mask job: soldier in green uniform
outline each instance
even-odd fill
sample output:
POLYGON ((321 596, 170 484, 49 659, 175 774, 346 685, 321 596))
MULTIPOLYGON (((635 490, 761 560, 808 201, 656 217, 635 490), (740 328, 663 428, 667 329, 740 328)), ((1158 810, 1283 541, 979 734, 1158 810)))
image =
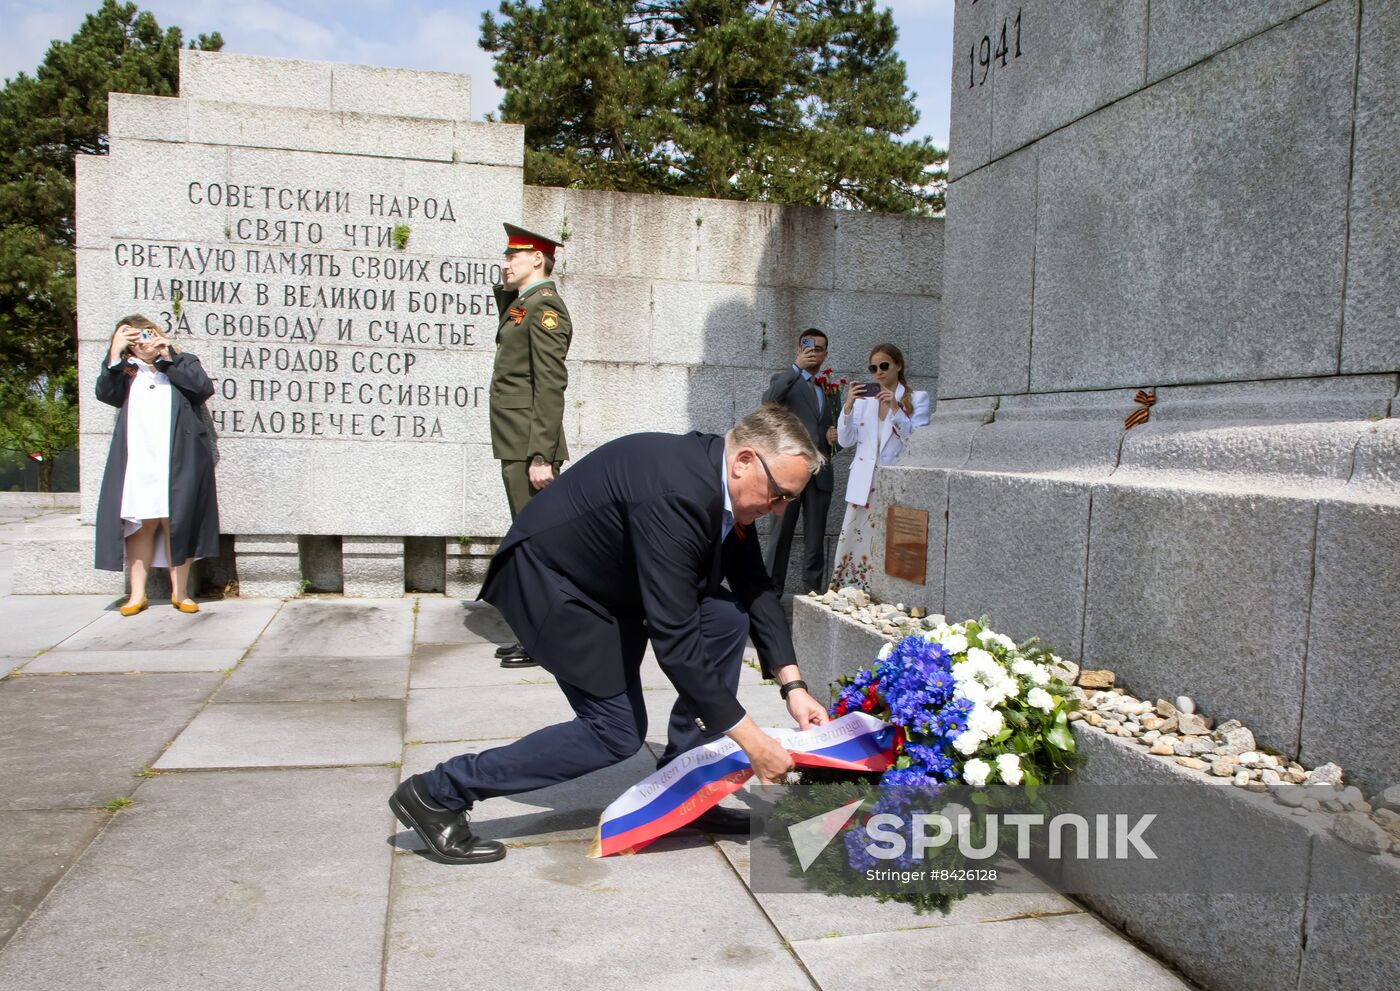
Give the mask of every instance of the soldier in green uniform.
MULTIPOLYGON (((563 429, 564 394, 567 384, 566 360, 573 330, 568 311, 551 278, 557 241, 510 224, 505 224, 504 283, 493 288, 500 318, 490 393, 490 426, 494 457, 501 461, 502 476, 513 520, 532 496, 553 481, 568 455, 563 429)), ((516 643, 497 649, 503 667, 525 667, 535 664, 516 643)))

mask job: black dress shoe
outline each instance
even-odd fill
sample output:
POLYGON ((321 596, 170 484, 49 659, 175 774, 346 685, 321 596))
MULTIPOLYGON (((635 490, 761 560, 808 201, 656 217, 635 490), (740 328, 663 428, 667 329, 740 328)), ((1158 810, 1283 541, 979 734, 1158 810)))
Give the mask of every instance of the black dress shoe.
POLYGON ((516 668, 524 668, 538 666, 537 662, 523 651, 519 654, 503 658, 500 662, 500 667, 509 669, 516 668))
POLYGON ((477 837, 472 834, 467 814, 443 809, 426 797, 426 791, 413 776, 403 781, 389 800, 389 805, 397 820, 414 831, 436 859, 448 864, 469 864, 499 861, 505 857, 506 851, 502 843, 477 837))
POLYGON ((732 835, 750 833, 751 819, 749 813, 719 806, 714 806, 687 825, 694 828, 711 833, 732 835))
POLYGON ((523 655, 524 651, 521 645, 517 641, 512 643, 500 646, 494 652, 496 658, 501 659, 518 655, 523 655))

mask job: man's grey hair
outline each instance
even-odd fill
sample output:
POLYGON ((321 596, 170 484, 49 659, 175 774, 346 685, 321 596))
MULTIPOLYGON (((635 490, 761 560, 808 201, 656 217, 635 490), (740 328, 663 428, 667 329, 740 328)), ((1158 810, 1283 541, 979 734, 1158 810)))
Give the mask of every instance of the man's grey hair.
POLYGON ((817 449, 801 420, 779 403, 766 403, 756 411, 744 417, 726 435, 727 448, 752 447, 765 457, 782 456, 801 457, 807 462, 810 474, 816 474, 824 465, 827 459, 817 449))

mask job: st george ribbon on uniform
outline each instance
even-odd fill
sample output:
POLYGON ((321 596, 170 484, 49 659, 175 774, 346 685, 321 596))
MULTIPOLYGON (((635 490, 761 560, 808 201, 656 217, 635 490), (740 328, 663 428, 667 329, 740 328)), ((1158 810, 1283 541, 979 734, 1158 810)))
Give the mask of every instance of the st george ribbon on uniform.
MULTIPOLYGON (((592 858, 636 852, 657 839, 688 824, 740 788, 754 774, 746 754, 733 740, 723 738, 685 752, 628 790, 604 810, 589 854, 592 858)), ((865 713, 854 712, 807 731, 765 728, 764 732, 778 740, 789 751, 796 766, 876 772, 888 769, 894 758, 894 726, 865 713)))

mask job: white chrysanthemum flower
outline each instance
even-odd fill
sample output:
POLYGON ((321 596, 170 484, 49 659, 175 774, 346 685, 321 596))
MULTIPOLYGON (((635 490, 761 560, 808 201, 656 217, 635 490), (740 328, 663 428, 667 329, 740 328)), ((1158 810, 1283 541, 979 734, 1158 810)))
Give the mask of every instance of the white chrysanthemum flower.
POLYGON ((877 660, 882 661, 888 658, 893 651, 894 647, 894 644, 890 642, 886 642, 880 649, 877 655, 877 660))
POLYGON ((939 641, 950 656, 955 656, 968 650, 968 642, 965 636, 950 632, 939 641))
POLYGON ((1042 710, 1043 712, 1048 713, 1052 711, 1055 705, 1054 698, 1046 691, 1043 688, 1035 687, 1028 692, 1026 698, 1027 703, 1031 706, 1042 710))
POLYGON ((972 730, 967 730, 957 736, 953 741, 953 748, 965 756, 975 753, 984 741, 982 735, 972 730))
POLYGON ((1051 679, 1050 673, 1046 667, 1042 665, 1032 665, 1032 669, 1030 673, 1030 679, 1036 685, 1043 686, 1049 683, 1051 679))
POLYGON ((1011 664, 1011 669, 1016 675, 1024 677, 1030 677, 1035 664, 1026 658, 1018 656, 1011 664))
POLYGON ((1008 650, 1014 650, 1016 646, 1015 642, 1008 636, 988 630, 983 630, 980 634, 979 638, 984 645, 997 644, 1008 650))
POLYGON ((954 696, 962 698, 975 703, 985 703, 987 696, 987 688, 977 681, 968 681, 963 683, 955 683, 954 696))
POLYGON ((968 716, 968 726, 970 730, 989 738, 994 737, 1004 729, 1004 719, 1001 713, 995 709, 985 704, 975 704, 968 716))
POLYGON ((963 770, 963 777, 966 782, 974 787, 984 787, 991 770, 991 764, 979 758, 975 758, 965 763, 963 770))
POLYGON ((999 755, 996 759, 997 768, 1000 778, 1005 784, 1013 786, 1020 784, 1023 778, 1023 773, 1018 755, 1009 753, 999 755))
POLYGON ((968 661, 982 667, 990 666, 1000 669, 1000 665, 990 653, 981 648, 971 647, 966 649, 968 661))

